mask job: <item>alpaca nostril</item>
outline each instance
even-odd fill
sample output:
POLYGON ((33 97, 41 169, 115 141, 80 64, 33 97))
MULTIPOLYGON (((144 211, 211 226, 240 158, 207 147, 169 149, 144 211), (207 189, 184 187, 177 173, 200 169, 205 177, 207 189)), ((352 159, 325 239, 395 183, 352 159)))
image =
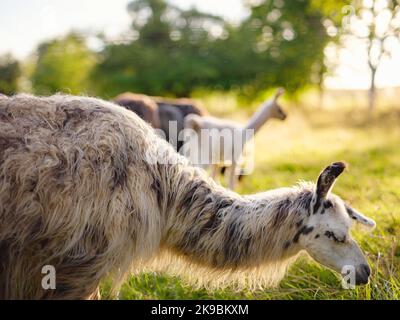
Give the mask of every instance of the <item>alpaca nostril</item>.
POLYGON ((356 274, 356 285, 363 285, 368 283, 368 280, 371 273, 371 270, 368 264, 362 264, 358 266, 356 274))
POLYGON ((369 266, 370 265, 364 264, 361 266, 366 275, 369 277, 371 273, 371 270, 369 266))
POLYGON ((356 275, 356 279, 355 284, 358 285, 364 285, 368 283, 368 277, 361 275, 358 273, 356 275))

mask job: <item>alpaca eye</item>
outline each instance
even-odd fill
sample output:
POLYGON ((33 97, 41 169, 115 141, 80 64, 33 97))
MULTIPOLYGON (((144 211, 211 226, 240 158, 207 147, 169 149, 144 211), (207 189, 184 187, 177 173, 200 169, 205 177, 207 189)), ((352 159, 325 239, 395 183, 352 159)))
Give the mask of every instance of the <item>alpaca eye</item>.
POLYGON ((346 235, 342 237, 344 238, 338 238, 334 233, 334 232, 327 230, 329 231, 327 231, 323 234, 330 239, 332 239, 334 242, 339 243, 344 243, 348 240, 347 239, 346 235))
POLYGON ((327 209, 332 207, 333 205, 333 203, 329 200, 327 200, 324 204, 324 208, 327 209))

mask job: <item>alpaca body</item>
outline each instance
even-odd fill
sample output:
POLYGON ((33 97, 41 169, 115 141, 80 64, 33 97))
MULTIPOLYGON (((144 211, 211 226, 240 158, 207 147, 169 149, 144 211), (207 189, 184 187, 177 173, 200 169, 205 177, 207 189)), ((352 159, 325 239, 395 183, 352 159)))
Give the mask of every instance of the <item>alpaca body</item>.
POLYGON ((243 171, 243 167, 249 155, 249 150, 245 149, 248 141, 252 139, 254 135, 269 119, 274 118, 284 120, 286 115, 277 103, 277 99, 284 91, 279 89, 274 98, 263 103, 245 126, 239 123, 226 119, 220 119, 213 117, 206 116, 200 117, 196 115, 188 115, 185 119, 185 128, 194 130, 194 135, 190 136, 188 142, 183 151, 184 154, 188 154, 193 164, 200 164, 201 167, 206 168, 212 166, 211 175, 214 179, 217 175, 220 167, 228 168, 223 174, 228 177, 228 187, 234 191, 238 178, 243 171), (205 130, 204 135, 201 132, 205 130))
POLYGON ((161 109, 164 106, 171 106, 179 110, 183 117, 185 117, 190 114, 204 115, 208 114, 207 113, 204 108, 195 101, 191 99, 187 98, 179 98, 175 99, 159 97, 152 97, 152 98, 157 104, 161 109))
POLYGON ((178 151, 181 148, 183 143, 178 139, 179 134, 184 127, 184 119, 188 114, 205 115, 206 111, 193 100, 184 98, 176 99, 171 99, 159 97, 152 97, 141 94, 127 92, 117 96, 113 100, 113 102, 134 112, 141 118, 153 126, 153 128, 162 130, 162 136, 173 145, 174 149, 178 151))
POLYGON ((158 109, 160 120, 160 128, 165 138, 174 148, 177 152, 182 146, 182 142, 178 140, 179 134, 183 128, 184 116, 181 111, 177 108, 173 106, 169 105, 159 105, 158 109))
POLYGON ((129 110, 134 112, 141 118, 151 125, 154 128, 160 128, 160 116, 158 112, 158 107, 156 103, 149 97, 145 95, 128 92, 121 94, 114 98, 113 102, 119 105, 124 107, 129 110))
MULTIPOLYGON (((314 185, 279 189, 253 196, 242 196, 224 189, 206 176, 203 170, 189 166, 186 159, 179 155, 144 122, 138 116, 116 105, 98 99, 67 96, 40 98, 27 95, 20 95, 0 98, 0 298, 33 299, 81 299, 94 297, 102 280, 110 275, 116 287, 133 270, 168 252, 183 257, 191 263, 223 272, 235 270, 272 266, 276 269, 263 269, 267 285, 277 283, 283 275, 287 264, 302 248, 307 238, 303 228, 310 213, 310 204, 323 201, 314 198, 314 185), (55 290, 41 288, 42 268, 47 265, 54 266, 57 273, 55 290)), ((352 219, 343 217, 347 224, 352 219)))
POLYGON ((160 121, 160 129, 164 132, 166 140, 171 143, 176 151, 178 151, 183 147, 183 142, 179 138, 179 134, 184 128, 184 119, 187 115, 192 114, 201 116, 206 114, 205 110, 201 107, 194 101, 190 99, 184 98, 176 99, 172 99, 157 97, 153 97, 154 101, 157 102, 160 121))
POLYGON ((185 128, 194 130, 194 134, 190 136, 181 152, 183 154, 188 157, 192 164, 196 165, 205 169, 211 168, 211 178, 216 179, 221 168, 227 168, 224 174, 228 179, 229 186, 233 191, 236 178, 244 168, 246 157, 244 156, 249 149, 245 149, 247 142, 252 138, 252 131, 248 131, 246 137, 246 129, 241 123, 225 119, 220 119, 215 117, 207 116, 188 115, 185 119, 185 128))

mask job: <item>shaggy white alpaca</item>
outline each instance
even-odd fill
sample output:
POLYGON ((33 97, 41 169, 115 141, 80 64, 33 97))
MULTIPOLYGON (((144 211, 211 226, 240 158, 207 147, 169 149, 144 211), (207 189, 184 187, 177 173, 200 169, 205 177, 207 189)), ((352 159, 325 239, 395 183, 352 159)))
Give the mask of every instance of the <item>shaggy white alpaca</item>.
POLYGON ((372 227, 375 223, 359 213, 330 191, 335 180, 346 167, 342 162, 334 163, 323 170, 316 184, 304 184, 290 188, 282 188, 250 196, 243 196, 225 189, 206 176, 203 170, 193 167, 134 113, 114 104, 97 99, 69 96, 54 96, 42 99, 24 94, 12 97, 0 97, 0 298, 50 299, 72 299, 95 298, 101 280, 112 279, 115 287, 133 270, 142 270, 147 266, 165 267, 199 281, 228 281, 231 275, 237 275, 240 284, 274 285, 282 278, 289 263, 303 250, 307 251, 314 259, 338 272, 347 265, 354 266, 354 275, 356 283, 367 283, 370 272, 368 264, 360 249, 350 235, 349 230, 353 220, 372 227), (54 266, 56 285, 55 290, 42 287, 43 266, 54 266))
POLYGON ((211 176, 215 179, 221 166, 229 168, 225 172, 229 177, 229 188, 234 190, 237 181, 237 177, 241 174, 243 163, 246 159, 245 155, 248 151, 246 149, 247 143, 267 121, 273 118, 285 121, 286 115, 278 103, 278 99, 283 93, 284 89, 278 89, 273 99, 264 102, 248 122, 246 126, 230 120, 217 118, 209 116, 188 115, 185 119, 185 129, 193 130, 193 132, 186 132, 186 142, 181 152, 190 159, 192 163, 206 169, 211 166, 211 176))

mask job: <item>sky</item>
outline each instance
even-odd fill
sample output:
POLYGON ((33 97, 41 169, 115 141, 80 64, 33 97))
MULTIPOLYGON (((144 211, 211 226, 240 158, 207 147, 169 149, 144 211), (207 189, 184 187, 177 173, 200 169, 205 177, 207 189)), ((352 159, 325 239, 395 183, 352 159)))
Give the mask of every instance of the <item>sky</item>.
MULTIPOLYGON (((0 0, 0 54, 10 52, 18 58, 23 59, 29 55, 41 41, 49 39, 65 34, 71 30, 102 31, 109 36, 116 36, 129 28, 130 18, 125 8, 131 0, 0 0)), ((365 54, 363 48, 354 43, 349 43, 345 49, 341 50, 339 64, 335 74, 326 81, 327 88, 335 88, 363 89, 368 87, 369 73, 365 63, 365 54)), ((241 0, 168 0, 169 2, 186 9, 193 6, 202 11, 220 15, 231 21, 239 20, 248 14, 241 0)), ((377 76, 377 86, 400 86, 400 45, 398 45, 392 58, 383 62, 377 76)))

